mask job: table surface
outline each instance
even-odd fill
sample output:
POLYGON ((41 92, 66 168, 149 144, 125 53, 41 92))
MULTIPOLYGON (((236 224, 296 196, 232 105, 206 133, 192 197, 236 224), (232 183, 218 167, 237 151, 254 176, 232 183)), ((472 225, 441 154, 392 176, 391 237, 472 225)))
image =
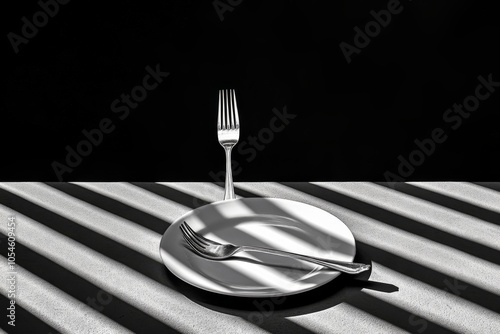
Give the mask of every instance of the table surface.
MULTIPOLYGON (((223 187, 213 183, 33 183, 0 183, 0 237, 2 283, 11 275, 8 265, 8 218, 15 215, 15 249, 16 329, 35 333, 162 333, 175 332, 198 333, 386 333, 395 332, 434 333, 438 332, 497 333, 500 325, 500 183, 426 182, 389 184, 360 182, 236 183, 236 194, 241 197, 273 197, 290 199, 314 205, 340 218, 353 231, 357 244, 356 261, 372 263, 372 270, 357 276, 343 275, 322 287, 300 294, 279 299, 254 299, 218 295, 195 288, 174 277, 163 265, 159 253, 159 243, 164 232, 178 217, 192 209, 223 198, 223 187)), ((9 302, 7 284, 1 283, 0 289, 3 306, 9 302)), ((2 315, 1 328, 9 332, 8 318, 2 315)))

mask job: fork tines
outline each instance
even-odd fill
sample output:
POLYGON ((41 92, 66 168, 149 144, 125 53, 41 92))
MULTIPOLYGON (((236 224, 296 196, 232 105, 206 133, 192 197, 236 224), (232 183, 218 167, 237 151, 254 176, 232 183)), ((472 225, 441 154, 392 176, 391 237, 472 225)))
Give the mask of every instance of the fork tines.
POLYGON ((238 112, 235 93, 234 89, 225 89, 223 90, 219 90, 218 129, 224 130, 228 130, 235 129, 239 128, 239 123, 238 112))
POLYGON ((180 228, 183 236, 187 243, 196 251, 200 252, 204 250, 208 245, 208 244, 204 239, 203 241, 204 238, 198 235, 191 228, 186 222, 184 222, 180 224, 180 228))

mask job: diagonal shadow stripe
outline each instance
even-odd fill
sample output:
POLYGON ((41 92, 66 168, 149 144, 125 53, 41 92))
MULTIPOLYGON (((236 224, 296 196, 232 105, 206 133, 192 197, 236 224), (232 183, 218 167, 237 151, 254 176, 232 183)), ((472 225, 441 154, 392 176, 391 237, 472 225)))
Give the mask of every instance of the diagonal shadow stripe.
MULTIPOLYGON (((441 290, 450 290, 448 283, 452 285, 456 279, 417 263, 400 257, 394 254, 359 241, 357 243, 359 249, 371 255, 373 260, 393 270, 427 284, 441 290)), ((459 297, 486 308, 500 314, 500 296, 494 294, 474 285, 468 283, 460 282, 460 285, 466 284, 467 288, 459 290, 459 297)))
MULTIPOLYGON (((0 194, 3 204, 48 227, 116 261, 121 263, 154 280, 178 292, 181 285, 183 288, 181 292, 187 296, 199 296, 203 300, 211 301, 223 299, 225 296, 201 290, 188 284, 182 284, 180 280, 172 274, 168 270, 164 265, 153 260, 117 242, 73 222, 33 203, 0 188, 0 194)), ((284 318, 277 318, 272 322, 266 321, 261 324, 258 323, 254 324, 266 330, 268 326, 279 324, 283 328, 294 328, 298 325, 284 318)), ((178 196, 191 205, 193 205, 193 198, 190 196, 171 189, 176 197, 178 196)), ((302 327, 297 332, 308 334, 312 332, 306 328, 302 327)), ((159 194, 170 193, 169 188, 165 191, 157 189, 159 194)), ((233 303, 239 299, 234 296, 231 302, 233 303)))
POLYGON ((493 190, 498 191, 500 192, 500 182, 473 182, 476 184, 483 187, 493 190))
POLYGON ((68 183, 51 182, 46 184, 73 197, 77 198, 102 209, 124 218, 147 228, 158 233, 163 234, 170 225, 168 222, 152 215, 138 209, 129 206, 121 202, 103 195, 77 185, 68 183))
POLYGON ((385 183, 375 183, 387 188, 394 189, 398 191, 442 206, 447 207, 455 211, 463 213, 500 226, 500 214, 490 210, 483 208, 477 206, 448 196, 409 184, 403 183, 398 183, 391 187, 385 183))
POLYGON ((361 214, 407 232, 412 233, 436 242, 459 250, 469 254, 491 262, 495 264, 500 264, 500 251, 495 250, 483 245, 470 240, 459 237, 430 226, 421 223, 406 217, 367 203, 332 190, 308 183, 282 183, 288 187, 303 192, 361 214))
MULTIPOLYGON (((422 333, 421 326, 410 321, 414 316, 409 312, 389 303, 362 292, 362 293, 354 295, 347 299, 345 302, 363 311, 373 315, 409 332, 414 333, 422 333)), ((428 333, 454 333, 456 332, 441 325, 424 318, 416 317, 415 320, 420 319, 424 320, 426 324, 426 332, 428 329, 428 333)))
POLYGON ((131 184, 146 190, 170 200, 174 201, 185 206, 193 209, 197 207, 209 204, 211 203, 201 199, 179 191, 175 189, 171 188, 167 186, 154 183, 136 183, 132 182, 131 184))
POLYGON ((234 190, 237 195, 247 198, 260 197, 264 197, 259 195, 258 195, 247 190, 246 190, 239 188, 236 186, 234 190))
MULTIPOLYGON (((59 333, 56 329, 52 327, 22 307, 16 302, 15 307, 15 328, 6 323, 11 320, 6 317, 0 321, 0 327, 8 333, 12 332, 23 333, 50 333, 54 334, 59 333)), ((5 311, 10 304, 10 299, 0 293, 0 305, 2 305, 1 309, 5 311)))
MULTIPOLYGON (((155 332, 178 333, 176 330, 152 317, 146 313, 115 296, 112 296, 109 305, 100 304, 96 299, 99 294, 107 293, 95 285, 34 251, 20 243, 16 241, 16 252, 17 258, 21 260, 23 268, 34 274, 83 303, 88 305, 114 321, 136 333, 151 333, 155 332), (89 298, 97 302, 95 307, 89 302, 89 298)), ((6 257, 7 249, 1 248, 0 253, 6 257)))

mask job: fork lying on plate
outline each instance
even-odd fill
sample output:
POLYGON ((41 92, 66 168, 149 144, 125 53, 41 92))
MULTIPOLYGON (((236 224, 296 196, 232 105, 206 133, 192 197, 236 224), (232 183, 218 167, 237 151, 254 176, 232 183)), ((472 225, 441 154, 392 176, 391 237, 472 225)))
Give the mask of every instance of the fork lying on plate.
POLYGON ((321 258, 312 257, 290 252, 261 247, 249 246, 241 246, 230 244, 222 244, 204 237, 196 232, 184 221, 184 222, 179 225, 183 236, 186 241, 197 254, 203 257, 213 260, 221 260, 229 258, 242 251, 258 252, 283 256, 306 261, 321 265, 339 271, 350 274, 357 274, 370 269, 371 265, 359 263, 344 262, 321 258))

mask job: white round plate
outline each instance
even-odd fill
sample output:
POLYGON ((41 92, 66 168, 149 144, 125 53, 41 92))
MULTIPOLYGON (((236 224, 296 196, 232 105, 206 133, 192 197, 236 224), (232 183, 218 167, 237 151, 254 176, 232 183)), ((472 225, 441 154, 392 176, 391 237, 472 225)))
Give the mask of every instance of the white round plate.
POLYGON ((307 255, 343 261, 353 261, 355 254, 355 240, 349 228, 336 217, 325 211, 307 204, 283 199, 269 198, 244 198, 217 202, 192 210, 175 221, 166 231, 161 241, 160 252, 163 262, 172 273, 182 280, 196 287, 213 292, 228 295, 250 297, 269 297, 296 294, 323 285, 338 276, 339 272, 314 264, 275 255, 239 252, 234 258, 221 261, 210 260, 199 256, 192 251, 182 237, 179 226, 184 220, 196 231, 207 238, 223 243, 269 247, 307 255))

